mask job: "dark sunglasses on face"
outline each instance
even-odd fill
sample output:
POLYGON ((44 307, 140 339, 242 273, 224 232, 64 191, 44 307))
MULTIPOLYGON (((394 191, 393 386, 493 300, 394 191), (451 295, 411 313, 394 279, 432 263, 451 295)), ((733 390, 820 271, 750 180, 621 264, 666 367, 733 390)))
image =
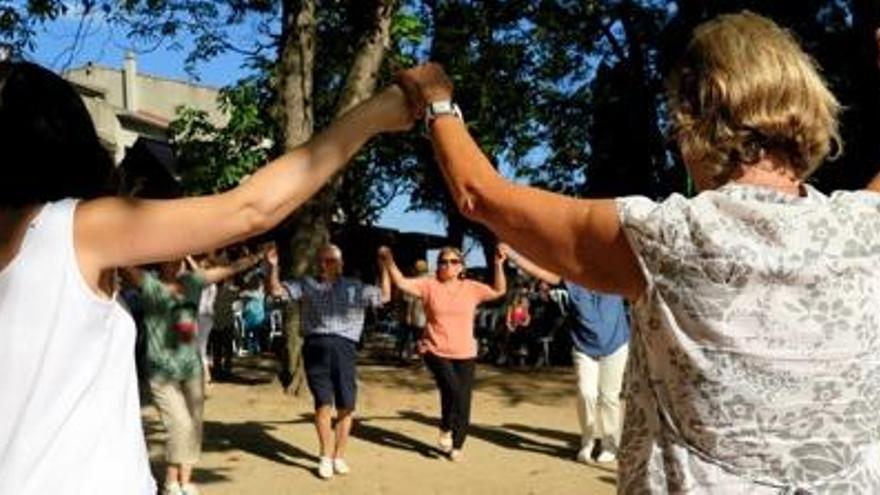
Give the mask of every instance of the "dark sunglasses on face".
POLYGON ((441 266, 456 266, 460 264, 462 262, 458 259, 454 258, 448 258, 446 259, 440 259, 438 263, 441 266))

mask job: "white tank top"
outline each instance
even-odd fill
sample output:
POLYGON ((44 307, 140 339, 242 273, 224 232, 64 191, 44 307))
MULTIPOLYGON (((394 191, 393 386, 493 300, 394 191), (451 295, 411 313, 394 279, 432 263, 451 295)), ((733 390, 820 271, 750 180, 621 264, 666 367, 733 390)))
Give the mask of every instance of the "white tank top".
POLYGON ((156 486, 150 472, 144 435, 142 429, 134 356, 135 324, 119 302, 102 299, 87 286, 78 267, 73 246, 73 217, 76 201, 65 200, 47 204, 31 223, 16 257, 0 273, 0 494, 21 494, 28 495, 117 493, 155 495, 156 486))

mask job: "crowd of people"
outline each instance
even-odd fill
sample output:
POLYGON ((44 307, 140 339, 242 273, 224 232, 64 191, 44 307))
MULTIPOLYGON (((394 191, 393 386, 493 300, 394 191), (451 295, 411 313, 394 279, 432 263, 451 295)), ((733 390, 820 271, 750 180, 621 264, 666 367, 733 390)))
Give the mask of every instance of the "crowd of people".
MULTIPOLYGON (((407 295, 416 349, 435 380, 440 398, 438 446, 459 462, 468 433, 478 345, 474 337, 478 306, 508 295, 504 265, 507 258, 547 287, 532 299, 514 290, 502 321, 514 349, 521 332, 550 317, 537 309, 555 286, 565 288, 582 435, 578 459, 617 460, 620 493, 880 493, 880 342, 874 309, 880 300, 880 177, 862 190, 823 194, 805 182, 829 154, 842 152, 837 119, 841 108, 812 61, 789 33, 765 18, 747 12, 721 16, 698 26, 679 65, 669 76, 669 120, 683 160, 699 191, 694 197, 577 199, 510 182, 498 173, 469 132, 449 79, 440 65, 426 64, 400 72, 395 83, 345 114, 307 142, 266 165, 238 187, 220 194, 171 200, 146 200, 115 196, 114 168, 77 93, 59 76, 27 62, 0 62, 0 140, 10 155, 28 163, 0 181, 0 335, 0 493, 156 493, 140 421, 134 321, 120 303, 120 280, 140 293, 148 386, 168 433, 164 493, 198 494, 190 476, 201 451, 207 332, 229 325, 217 308, 229 279, 265 259, 265 290, 274 297, 300 304, 306 377, 314 402, 321 478, 352 472, 345 453, 357 405, 357 352, 366 310, 389 302, 395 289, 407 295), (387 246, 379 250, 380 278, 374 286, 343 275, 343 251, 331 244, 318 251, 316 276, 282 280, 275 250, 226 262, 185 258, 258 236, 284 219, 338 172, 373 135, 408 130, 424 116, 437 162, 460 213, 488 227, 500 239, 491 285, 466 278, 463 253, 452 247, 439 251, 436 273, 402 274, 387 246)), ((258 336, 245 327, 244 348, 259 352, 258 336)), ((252 300, 265 299, 256 284, 244 290, 252 300)))

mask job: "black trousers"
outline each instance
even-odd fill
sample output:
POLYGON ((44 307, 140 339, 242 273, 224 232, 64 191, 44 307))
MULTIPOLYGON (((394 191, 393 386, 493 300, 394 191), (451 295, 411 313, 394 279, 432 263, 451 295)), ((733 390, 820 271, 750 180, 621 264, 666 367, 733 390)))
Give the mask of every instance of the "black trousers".
POLYGON ((232 373, 233 343, 233 329, 228 327, 215 327, 209 337, 209 347, 211 350, 213 363, 212 372, 213 377, 219 379, 225 379, 231 377, 232 373))
POLYGON ((441 430, 452 432, 454 449, 461 449, 465 441, 470 420, 471 400, 475 366, 475 359, 456 360, 439 357, 430 353, 426 353, 423 358, 434 377, 440 392, 441 402, 441 430))

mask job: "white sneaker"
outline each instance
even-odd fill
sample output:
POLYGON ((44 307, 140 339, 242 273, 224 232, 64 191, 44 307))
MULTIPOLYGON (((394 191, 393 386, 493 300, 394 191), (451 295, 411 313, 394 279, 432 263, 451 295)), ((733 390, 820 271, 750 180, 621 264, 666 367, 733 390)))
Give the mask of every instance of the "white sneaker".
POLYGON ((195 485, 191 483, 187 483, 182 486, 182 493, 185 495, 199 495, 199 492, 195 485))
POLYGON ((166 484, 162 492, 162 495, 184 495, 183 489, 180 484, 176 481, 166 484))
POLYGON ((463 459, 463 454, 462 450, 458 449, 452 449, 449 454, 449 459, 454 462, 461 462, 463 459))
POLYGON ((594 450, 596 443, 595 439, 590 442, 582 446, 577 455, 576 460, 583 463, 590 463, 592 459, 592 451, 594 450))
POLYGON ((319 462, 318 471, 319 476, 323 479, 329 479, 333 477, 334 473, 334 463, 332 458, 328 457, 321 457, 319 462))
POLYGON ((333 468, 336 474, 345 475, 350 473, 351 469, 343 458, 333 458, 333 468))
POLYGON ((616 461, 616 456, 613 452, 603 449, 598 455, 596 461, 599 463, 608 463, 616 461))
POLYGON ((451 431, 441 431, 438 440, 438 445, 441 450, 445 453, 451 453, 453 446, 453 440, 451 431))

